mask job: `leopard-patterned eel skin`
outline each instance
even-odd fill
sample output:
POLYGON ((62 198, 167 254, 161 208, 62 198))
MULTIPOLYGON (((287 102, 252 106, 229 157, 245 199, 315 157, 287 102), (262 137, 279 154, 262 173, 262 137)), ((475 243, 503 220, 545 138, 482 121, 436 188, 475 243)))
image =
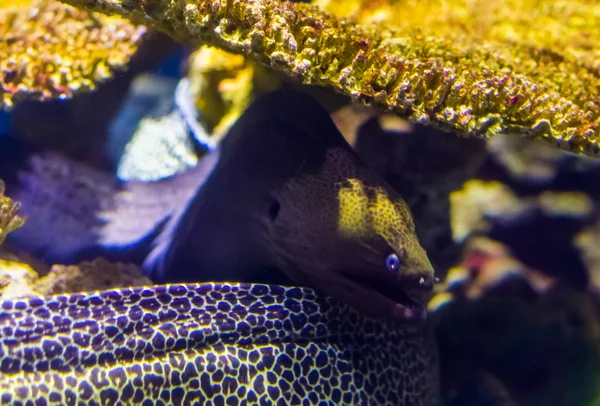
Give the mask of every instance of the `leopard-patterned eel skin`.
POLYGON ((186 284, 132 288, 88 293, 0 301, 0 397, 2 405, 192 405, 434 405, 437 394, 437 354, 430 336, 390 327, 359 315, 349 308, 306 288, 250 284, 186 284))

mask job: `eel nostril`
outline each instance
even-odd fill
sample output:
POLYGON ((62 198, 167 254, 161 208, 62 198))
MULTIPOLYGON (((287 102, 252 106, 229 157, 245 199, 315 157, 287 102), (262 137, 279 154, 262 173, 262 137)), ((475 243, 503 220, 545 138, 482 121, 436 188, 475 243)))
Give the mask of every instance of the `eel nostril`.
POLYGON ((420 277, 419 281, 419 285, 423 288, 429 290, 431 290, 436 282, 437 277, 436 279, 432 274, 427 273, 426 275, 420 277))
POLYGON ((414 288, 420 290, 426 290, 428 291, 432 289, 435 283, 435 279, 433 275, 428 273, 426 274, 420 274, 406 275, 403 279, 402 284, 410 288, 414 288))

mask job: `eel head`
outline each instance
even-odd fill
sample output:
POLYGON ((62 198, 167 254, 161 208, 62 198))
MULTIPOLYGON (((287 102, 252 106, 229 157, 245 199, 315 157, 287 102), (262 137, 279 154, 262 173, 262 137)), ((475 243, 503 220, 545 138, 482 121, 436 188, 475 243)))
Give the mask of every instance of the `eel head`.
POLYGON ((272 196, 271 221, 268 232, 273 249, 282 269, 292 279, 306 281, 326 294, 344 302, 366 315, 376 318, 411 323, 424 321, 427 310, 418 296, 433 289, 434 271, 425 251, 418 241, 411 213, 403 199, 375 172, 365 167, 349 148, 330 148, 326 152, 323 164, 317 169, 292 178, 272 196))

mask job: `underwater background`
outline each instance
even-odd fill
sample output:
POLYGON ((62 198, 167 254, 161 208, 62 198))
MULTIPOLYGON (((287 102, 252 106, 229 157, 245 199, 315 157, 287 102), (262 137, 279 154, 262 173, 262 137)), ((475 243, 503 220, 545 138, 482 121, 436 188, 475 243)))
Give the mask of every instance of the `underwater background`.
POLYGON ((495 405, 600 405, 600 251, 599 70, 600 6, 594 1, 525 0, 471 1, 316 0, 303 2, 272 0, 21 0, 0 2, 0 358, 0 397, 2 404, 26 404, 495 405))

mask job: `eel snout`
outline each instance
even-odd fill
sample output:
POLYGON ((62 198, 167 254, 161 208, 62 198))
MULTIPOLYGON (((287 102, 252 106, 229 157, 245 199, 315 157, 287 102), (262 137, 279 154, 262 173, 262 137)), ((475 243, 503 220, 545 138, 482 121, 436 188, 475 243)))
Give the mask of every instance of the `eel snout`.
POLYGON ((435 282, 433 274, 427 269, 422 272, 399 276, 384 272, 373 272, 345 271, 340 273, 347 283, 353 285, 354 290, 362 294, 360 301, 356 304, 356 298, 349 298, 355 306, 366 314, 376 318, 383 318, 406 323, 421 323, 426 319, 427 313, 423 300, 423 296, 432 290, 435 282))

